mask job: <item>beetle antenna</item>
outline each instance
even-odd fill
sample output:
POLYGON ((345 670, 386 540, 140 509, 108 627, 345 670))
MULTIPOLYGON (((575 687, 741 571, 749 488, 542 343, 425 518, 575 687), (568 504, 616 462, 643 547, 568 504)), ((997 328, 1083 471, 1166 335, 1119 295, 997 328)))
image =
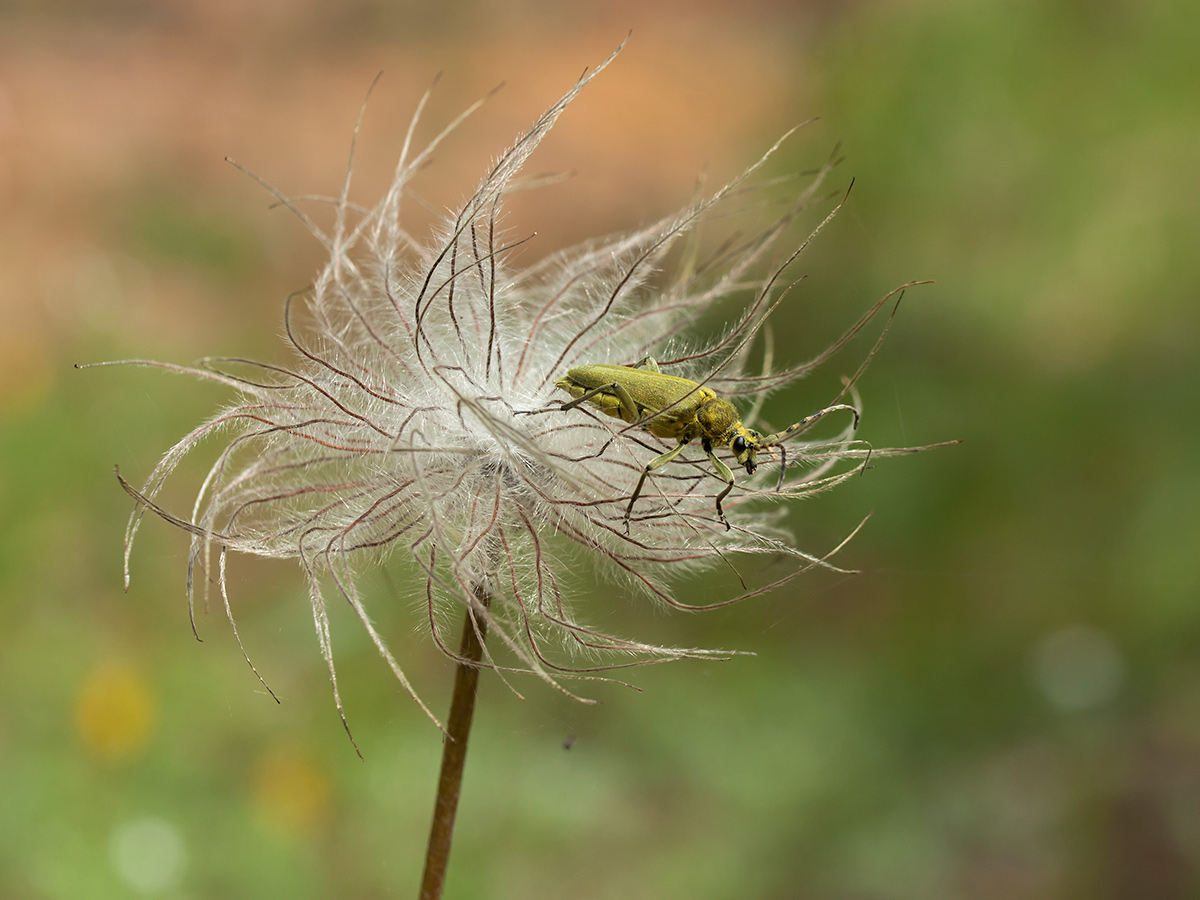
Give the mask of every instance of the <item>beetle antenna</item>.
POLYGON ((859 424, 860 415, 857 408, 848 404, 836 404, 820 410, 795 423, 782 431, 766 436, 759 445, 760 449, 780 445, 793 435, 804 431, 820 419, 831 412, 843 410, 851 412, 853 416, 851 430, 856 430, 859 424))

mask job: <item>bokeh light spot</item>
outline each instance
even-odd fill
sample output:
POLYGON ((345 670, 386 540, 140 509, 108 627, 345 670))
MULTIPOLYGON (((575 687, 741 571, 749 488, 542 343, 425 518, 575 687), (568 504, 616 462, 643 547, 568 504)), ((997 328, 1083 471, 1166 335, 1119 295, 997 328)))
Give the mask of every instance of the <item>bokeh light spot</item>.
POLYGON ((1124 680, 1124 662, 1118 648, 1106 634, 1092 626, 1076 625, 1058 630, 1044 637, 1035 648, 1032 661, 1034 680, 1048 700, 1057 707, 1067 710, 1083 710, 1099 707, 1114 699, 1124 680))
POLYGON ((134 665, 123 661, 100 664, 88 674, 78 692, 75 710, 76 727, 86 747, 95 755, 113 762, 130 759, 141 752, 149 739, 155 719, 155 700, 146 678, 134 665))
POLYGON ((186 864, 186 851, 182 836, 174 825, 158 817, 147 816, 128 821, 114 831, 110 846, 111 860, 121 879, 138 893, 149 894, 163 891, 175 887, 181 880, 186 864))
POLYGON ((258 761, 254 777, 253 793, 256 812, 263 823, 272 830, 290 837, 302 836, 314 830, 325 818, 329 805, 331 792, 328 778, 319 765, 306 754, 294 748, 279 747, 266 751, 258 761))

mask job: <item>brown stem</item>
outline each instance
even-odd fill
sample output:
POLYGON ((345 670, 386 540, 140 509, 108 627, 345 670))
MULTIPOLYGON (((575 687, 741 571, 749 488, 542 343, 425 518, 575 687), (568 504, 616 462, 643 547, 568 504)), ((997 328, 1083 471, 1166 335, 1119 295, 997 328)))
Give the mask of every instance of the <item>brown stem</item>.
MULTIPOLYGON (((451 705, 444 742, 441 768, 419 900, 441 900, 451 844, 478 684, 479 664, 483 657, 483 640, 486 635, 487 622, 470 607, 466 613, 451 705)), ((491 597, 485 591, 476 591, 476 598, 485 609, 491 597)))

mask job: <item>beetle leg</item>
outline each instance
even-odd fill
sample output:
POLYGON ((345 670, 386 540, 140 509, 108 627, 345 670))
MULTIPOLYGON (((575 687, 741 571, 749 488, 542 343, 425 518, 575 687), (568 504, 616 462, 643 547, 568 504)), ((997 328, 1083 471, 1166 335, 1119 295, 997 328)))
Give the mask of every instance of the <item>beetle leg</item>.
POLYGON ((646 464, 627 506, 623 519, 626 534, 629 535, 630 519, 633 507, 640 494, 645 481, 650 472, 675 459, 685 446, 685 442, 678 444, 673 448, 646 464))
POLYGON ((612 389, 613 385, 603 385, 598 387, 588 390, 568 401, 562 401, 558 411, 565 411, 573 409, 596 396, 612 389))
POLYGON ((648 371, 659 374, 661 374, 661 371, 655 359, 651 356, 647 356, 633 364, 632 368, 639 368, 644 365, 648 371))
POLYGON ((735 481, 734 475, 730 468, 719 459, 713 452, 707 441, 704 449, 719 477, 726 482, 726 487, 716 496, 716 509, 719 520, 725 525, 726 530, 730 530, 730 525, 723 512, 721 502, 731 491, 735 481))
POLYGON ((641 417, 641 413, 626 387, 619 383, 613 382, 589 390, 569 401, 565 401, 559 409, 563 411, 570 410, 599 395, 605 395, 617 398, 622 413, 621 418, 628 423, 636 423, 641 417))
POLYGON ((616 396, 620 403, 624 421, 631 424, 638 422, 642 417, 642 413, 626 387, 622 384, 615 382, 608 386, 612 393, 616 396))

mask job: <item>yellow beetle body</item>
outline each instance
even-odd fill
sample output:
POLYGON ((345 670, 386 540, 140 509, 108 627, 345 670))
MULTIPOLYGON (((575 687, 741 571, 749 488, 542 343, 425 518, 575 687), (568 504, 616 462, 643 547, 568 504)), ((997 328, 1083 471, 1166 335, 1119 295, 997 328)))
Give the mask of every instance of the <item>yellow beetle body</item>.
MULTIPOLYGON (((734 486, 734 475, 730 468, 715 455, 713 446, 728 446, 738 464, 750 475, 757 469, 757 450, 776 445, 833 410, 850 410, 854 416, 854 427, 858 422, 858 411, 849 405, 834 405, 805 418, 781 432, 765 436, 745 426, 736 408, 710 388, 688 379, 662 373, 654 359, 646 357, 633 366, 598 364, 573 367, 555 383, 574 398, 563 403, 560 409, 569 410, 587 401, 608 415, 641 427, 658 437, 677 440, 677 446, 646 463, 623 516, 626 534, 634 505, 649 474, 677 457, 685 445, 697 438, 725 487, 714 499, 719 521, 730 529, 720 504, 734 486)), ((786 468, 785 456, 781 462, 780 485, 786 468)))
POLYGON ((647 369, 615 365, 589 365, 572 368, 555 384, 579 400, 584 398, 605 413, 631 424, 640 424, 657 437, 676 440, 683 445, 697 438, 716 445, 728 445, 739 435, 747 446, 738 462, 743 465, 749 460, 748 472, 754 472, 754 461, 745 459, 757 445, 758 433, 744 427, 736 408, 710 388, 688 379, 661 373, 651 358, 644 363, 655 366, 647 369), (621 387, 628 396, 624 401, 620 394, 621 387))

